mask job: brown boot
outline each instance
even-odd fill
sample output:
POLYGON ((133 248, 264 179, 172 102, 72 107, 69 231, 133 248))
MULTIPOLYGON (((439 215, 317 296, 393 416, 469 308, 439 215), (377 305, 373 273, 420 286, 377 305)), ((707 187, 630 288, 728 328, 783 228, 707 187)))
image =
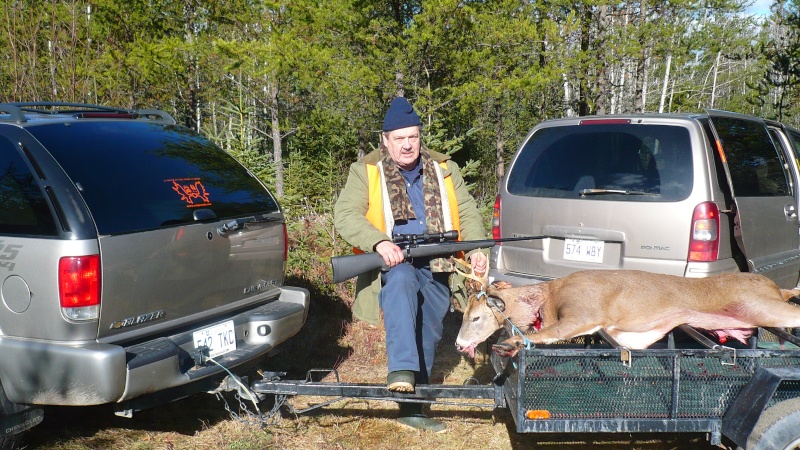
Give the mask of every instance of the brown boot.
POLYGON ((415 385, 415 377, 413 371, 405 370, 395 371, 389 373, 387 377, 387 389, 392 392, 413 393, 415 385))

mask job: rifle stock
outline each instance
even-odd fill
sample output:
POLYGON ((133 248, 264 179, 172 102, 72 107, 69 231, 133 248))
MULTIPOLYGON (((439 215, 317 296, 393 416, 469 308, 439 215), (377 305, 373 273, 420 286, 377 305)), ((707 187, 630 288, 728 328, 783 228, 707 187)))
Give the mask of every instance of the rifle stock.
MULTIPOLYGON (((546 236, 528 236, 521 237, 454 242, 449 242, 421 244, 404 248, 405 259, 417 257, 441 256, 463 251, 468 251, 481 248, 488 248, 502 242, 540 239, 546 236)), ((381 255, 377 253, 358 254, 332 257, 331 262, 333 273, 333 283, 340 283, 363 273, 379 268, 387 270, 381 255)))

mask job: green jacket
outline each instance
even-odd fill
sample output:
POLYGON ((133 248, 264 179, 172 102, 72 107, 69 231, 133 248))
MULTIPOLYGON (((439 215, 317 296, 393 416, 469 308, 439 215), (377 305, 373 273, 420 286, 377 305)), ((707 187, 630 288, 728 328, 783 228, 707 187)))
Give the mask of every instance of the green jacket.
MULTIPOLYGON (((389 239, 387 235, 371 224, 365 217, 368 209, 368 184, 366 164, 375 165, 381 160, 380 151, 376 150, 351 165, 347 181, 334 206, 334 220, 337 231, 347 242, 365 252, 373 252, 375 245, 381 241, 389 239)), ((443 177, 451 176, 457 199, 462 240, 473 240, 486 239, 486 232, 476 202, 469 192, 457 166, 447 155, 430 151, 431 156, 436 163, 447 161, 443 177)), ((358 277, 356 284, 356 298, 353 311, 354 317, 373 324, 380 324, 380 309, 377 297, 381 287, 380 270, 374 270, 358 277)), ((451 276, 451 290, 456 290, 455 282, 451 276)))

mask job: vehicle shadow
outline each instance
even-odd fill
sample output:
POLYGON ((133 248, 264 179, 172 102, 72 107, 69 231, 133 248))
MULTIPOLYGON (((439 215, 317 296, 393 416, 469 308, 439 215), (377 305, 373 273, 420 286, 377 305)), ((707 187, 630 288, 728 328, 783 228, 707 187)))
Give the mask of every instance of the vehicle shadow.
MULTIPOLYGON (((225 408, 225 402, 213 395, 207 394, 198 394, 181 400, 135 413, 131 419, 114 415, 113 405, 104 405, 84 407, 45 407, 44 421, 38 426, 29 431, 25 438, 25 448, 55 448, 66 443, 68 447, 73 443, 82 442, 89 448, 116 448, 121 446, 112 440, 117 433, 108 430, 120 429, 153 432, 175 433, 187 436, 192 436, 213 425, 231 418, 230 414, 225 408)), ((229 401, 236 401, 232 397, 225 394, 229 401)))
POLYGON ((341 338, 353 321, 352 311, 349 303, 342 296, 322 291, 312 282, 304 278, 291 276, 286 278, 286 285, 301 287, 309 290, 311 294, 311 304, 306 322, 299 333, 279 346, 262 365, 263 370, 287 373, 282 379, 305 379, 308 370, 333 368, 349 358, 353 351, 349 346, 341 344, 341 338))
MULTIPOLYGON (((226 410, 226 402, 234 412, 240 407, 233 393, 228 392, 218 396, 203 393, 134 413, 132 418, 115 416, 113 404, 84 407, 45 407, 44 422, 26 434, 25 445, 29 448, 52 448, 61 443, 76 439, 93 441, 106 439, 102 430, 119 429, 174 433, 190 436, 232 417, 230 412, 226 410)), ((339 297, 326 295, 304 280, 293 278, 286 281, 287 285, 303 287, 311 292, 312 302, 305 325, 299 333, 277 347, 257 368, 262 371, 286 372, 282 379, 304 379, 308 370, 321 367, 330 368, 347 359, 352 352, 351 348, 339 344, 342 331, 352 320, 352 314, 348 305, 339 297)), ((260 379, 260 375, 254 370, 248 375, 250 382, 260 379)), ((115 448, 113 441, 96 448, 115 448)), ((270 406, 271 399, 266 399, 266 406, 270 406)))

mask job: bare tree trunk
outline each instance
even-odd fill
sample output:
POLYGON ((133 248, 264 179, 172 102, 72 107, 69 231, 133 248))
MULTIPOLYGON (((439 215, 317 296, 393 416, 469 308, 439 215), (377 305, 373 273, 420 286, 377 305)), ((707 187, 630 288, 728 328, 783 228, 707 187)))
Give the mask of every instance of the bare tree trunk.
POLYGON ((639 113, 644 112, 644 84, 646 64, 645 63, 645 51, 643 49, 639 59, 637 61, 636 69, 634 101, 634 112, 639 113))
POLYGON ((51 38, 48 42, 48 61, 49 65, 50 85, 50 94, 51 98, 59 98, 58 92, 55 79, 56 67, 55 56, 54 43, 51 38))
POLYGON ((649 76, 650 50, 648 47, 645 51, 644 75, 642 85, 642 112, 646 111, 649 76))
POLYGON ((675 85, 676 81, 673 77, 671 84, 670 90, 669 103, 668 112, 672 112, 672 106, 675 93, 675 85))
MULTIPOLYGON (((86 20, 85 27, 86 25, 86 54, 84 57, 84 71, 87 78, 84 80, 85 86, 84 84, 83 97, 85 102, 92 103, 96 103, 96 91, 95 87, 90 85, 89 74, 90 74, 89 65, 91 57, 92 43, 91 29, 92 5, 90 4, 85 6, 86 20), (92 94, 95 94, 95 100, 92 99, 92 94)), ((92 77, 92 81, 94 81, 95 77, 92 77)))
POLYGON ((562 73, 564 93, 564 105, 566 106, 565 117, 574 117, 575 113, 574 109, 572 107, 572 92, 567 75, 566 73, 562 73))
MULTIPOLYGON (((630 58, 625 58, 620 62, 619 69, 619 86, 617 90, 617 100, 616 113, 622 113, 627 111, 626 98, 630 98, 627 94, 626 89, 628 86, 627 81, 629 77, 630 69, 630 58)), ((630 16, 629 5, 628 10, 623 16, 622 26, 625 27, 629 24, 630 16)))
POLYGON ((271 136, 273 143, 273 155, 275 167, 275 193, 279 198, 283 196, 284 192, 284 169, 282 161, 282 151, 281 134, 279 118, 278 95, 278 91, 277 82, 273 82, 269 84, 270 101, 269 106, 271 121, 271 136))
POLYGON ((625 99, 626 97, 626 83, 628 79, 629 68, 628 67, 630 63, 629 60, 624 60, 620 67, 620 76, 619 87, 618 92, 617 113, 622 113, 626 111, 625 99))
MULTIPOLYGON (((634 112, 639 113, 643 112, 645 107, 645 91, 647 48, 646 42, 647 38, 640 33, 640 38, 641 51, 636 64, 634 112)), ((643 29, 647 18, 647 14, 646 1, 641 1, 639 23, 641 29, 643 29)))
POLYGON ((405 95, 404 82, 404 76, 402 72, 398 71, 395 75, 395 80, 397 89, 396 94, 397 97, 404 97, 405 95))
POLYGON ((367 141, 367 137, 366 132, 362 129, 358 129, 357 157, 358 161, 366 155, 367 141))
MULTIPOLYGON (((189 63, 189 67, 187 67, 188 101, 187 126, 199 132, 200 128, 199 76, 200 70, 199 64, 195 55, 189 55, 188 59, 189 63)), ((184 2, 184 10, 186 21, 185 28, 185 38, 190 47, 193 47, 197 33, 196 28, 196 6, 191 2, 184 2)))
POLYGON ((669 80, 671 66, 672 54, 668 53, 666 61, 666 65, 661 95, 658 113, 664 113, 664 108, 669 80))
MULTIPOLYGON (((590 45, 590 26, 592 19, 591 7, 586 5, 582 6, 582 13, 580 43, 580 49, 582 54, 584 55, 588 52, 590 45)), ((589 114, 589 102, 588 104, 589 89, 587 81, 587 77, 585 73, 579 73, 579 89, 578 112, 578 116, 584 116, 589 114)))
MULTIPOLYGON (((609 98, 606 59, 600 58, 597 70, 596 87, 596 100, 595 104, 596 114, 602 115, 607 113, 609 98)), ((600 6, 598 16, 599 29, 597 39, 601 42, 605 41, 605 36, 610 25, 610 21, 608 11, 608 6, 600 6)), ((605 47, 603 44, 598 47, 605 47)))
POLYGON ((612 67, 609 74, 609 79, 611 84, 610 101, 610 113, 615 115, 617 108, 617 101, 616 82, 618 74, 619 65, 615 65, 615 67, 612 67))
POLYGON ((717 83, 717 79, 719 68, 720 61, 721 57, 721 50, 717 52, 716 60, 714 66, 713 73, 713 77, 711 93, 711 97, 710 101, 709 108, 714 108, 716 96, 717 83))
POLYGON ((496 158, 497 162, 496 177, 496 186, 499 186, 504 176, 505 171, 503 153, 504 155, 504 147, 505 141, 503 133, 503 113, 500 105, 495 105, 496 115, 496 158))

